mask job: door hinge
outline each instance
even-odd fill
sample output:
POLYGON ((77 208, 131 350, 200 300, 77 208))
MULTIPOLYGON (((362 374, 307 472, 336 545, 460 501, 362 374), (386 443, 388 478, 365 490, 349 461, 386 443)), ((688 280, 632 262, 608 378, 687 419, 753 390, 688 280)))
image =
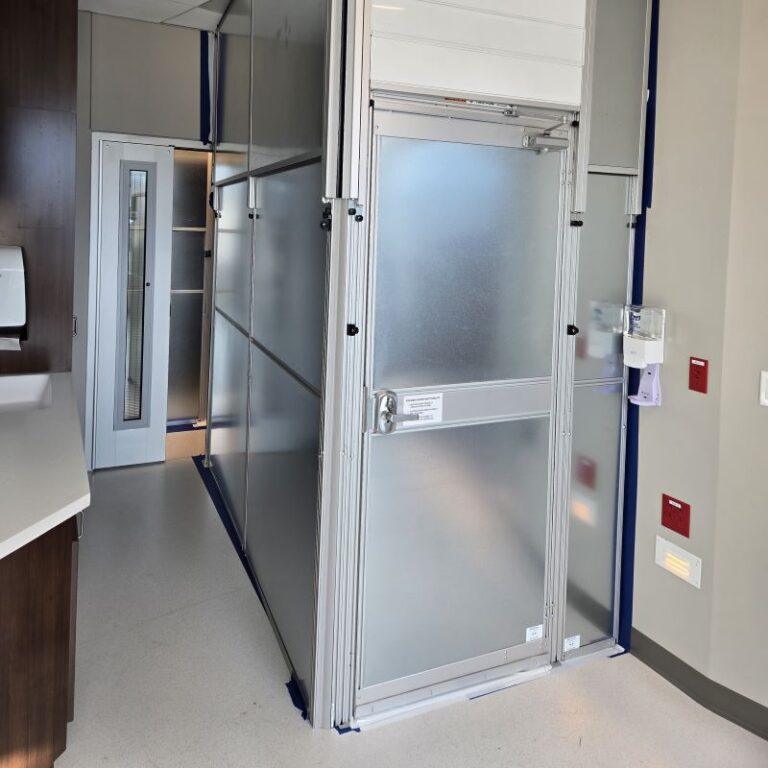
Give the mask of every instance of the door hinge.
POLYGON ((77 315, 73 315, 72 320, 72 336, 75 337, 78 335, 78 317, 77 315))

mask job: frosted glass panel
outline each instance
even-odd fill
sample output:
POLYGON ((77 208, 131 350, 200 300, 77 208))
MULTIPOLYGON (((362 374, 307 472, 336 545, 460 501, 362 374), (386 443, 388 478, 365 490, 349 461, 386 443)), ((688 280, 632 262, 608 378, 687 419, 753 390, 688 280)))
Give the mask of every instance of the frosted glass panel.
POLYGON ((249 342, 246 336, 239 331, 217 311, 214 323, 214 357, 211 414, 211 455, 213 470, 229 510, 232 514, 241 537, 244 535, 245 511, 246 444, 248 367, 249 342))
POLYGON ((174 231, 172 235, 172 267, 171 286, 172 290, 203 290, 204 286, 205 258, 205 233, 201 232, 174 231))
POLYGON ((200 379, 203 315, 203 293, 172 293, 171 302, 167 419, 171 421, 176 420, 194 420, 200 416, 200 379))
POLYGON ((214 180, 219 181, 246 170, 248 162, 250 100, 249 93, 251 66, 251 0, 234 0, 229 6, 222 22, 219 41, 219 111, 217 127, 217 150, 214 169, 214 180))
POLYGON ((317 161, 309 165, 259 180, 259 203, 260 215, 254 226, 254 298, 251 335, 316 388, 320 387, 322 366, 326 286, 327 236, 320 226, 324 206, 322 202, 323 182, 321 163, 317 161))
POLYGON ((310 392, 256 347, 251 344, 252 366, 250 433, 249 439, 247 549, 249 558, 291 660, 306 700, 311 689, 314 632, 320 411, 320 398, 310 392))
POLYGON ((207 202, 209 153, 204 151, 174 149, 174 178, 173 227, 206 227, 207 221, 207 202))
POLYGON ((326 0, 260 0, 254 4, 252 46, 253 64, 251 92, 251 167, 256 168, 307 152, 320 150, 323 140, 323 97, 326 92, 325 77, 325 48, 328 13, 326 0))
POLYGON ((363 634, 363 684, 368 686, 525 643, 526 628, 543 623, 548 471, 549 419, 543 418, 409 433, 405 432, 371 438, 367 518, 365 532, 365 564, 363 634))
POLYGON ((599 165, 637 168, 639 163, 642 105, 646 95, 643 87, 645 58, 647 0, 597 0, 596 9, 591 135, 589 163, 599 165))
POLYGON ((582 332, 576 337, 575 374, 576 381, 622 377, 624 372, 622 354, 622 309, 627 299, 631 236, 630 217, 627 213, 628 182, 626 177, 590 173, 588 183, 588 209, 581 237, 579 265, 577 309, 577 324, 582 332))
POLYGON ((249 328, 250 317, 251 237, 252 228, 247 209, 247 182, 242 182, 221 188, 221 216, 218 222, 217 237, 215 299, 215 306, 224 312, 245 329, 249 328))
POLYGON ((561 153, 540 154, 520 149, 387 137, 381 138, 376 253, 375 366, 373 386, 391 388, 550 376, 551 372, 554 294, 558 238, 561 153))
POLYGON ((567 599, 565 637, 579 635, 582 646, 613 635, 613 615, 616 537, 622 405, 622 386, 618 384, 597 386, 576 387, 574 391, 573 418, 573 452, 571 485, 567 599))

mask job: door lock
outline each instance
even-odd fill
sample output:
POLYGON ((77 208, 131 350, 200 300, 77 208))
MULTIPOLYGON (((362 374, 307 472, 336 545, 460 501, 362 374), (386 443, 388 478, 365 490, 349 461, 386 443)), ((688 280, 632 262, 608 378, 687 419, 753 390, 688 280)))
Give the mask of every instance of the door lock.
POLYGON ((389 434, 396 430, 396 425, 400 423, 420 421, 421 414, 397 414, 397 396, 394 392, 388 391, 376 393, 375 400, 375 432, 381 434, 389 434))

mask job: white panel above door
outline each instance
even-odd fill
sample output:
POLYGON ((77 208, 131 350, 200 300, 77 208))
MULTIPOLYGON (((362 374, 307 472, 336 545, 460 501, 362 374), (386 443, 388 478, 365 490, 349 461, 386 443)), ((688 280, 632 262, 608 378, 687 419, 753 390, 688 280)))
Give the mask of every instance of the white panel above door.
POLYGON ((374 87, 388 90, 470 96, 517 102, 576 107, 580 104, 584 63, 586 0, 468 0, 436 3, 431 0, 372 0, 371 80, 374 87))

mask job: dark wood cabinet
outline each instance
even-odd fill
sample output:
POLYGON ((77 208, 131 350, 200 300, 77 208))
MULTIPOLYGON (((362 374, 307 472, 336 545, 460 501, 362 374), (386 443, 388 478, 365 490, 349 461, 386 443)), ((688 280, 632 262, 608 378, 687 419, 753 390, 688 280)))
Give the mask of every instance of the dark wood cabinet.
POLYGON ((50 768, 66 747, 66 732, 71 713, 74 681, 74 637, 77 573, 76 521, 71 519, 0 561, 0 768, 50 768))

